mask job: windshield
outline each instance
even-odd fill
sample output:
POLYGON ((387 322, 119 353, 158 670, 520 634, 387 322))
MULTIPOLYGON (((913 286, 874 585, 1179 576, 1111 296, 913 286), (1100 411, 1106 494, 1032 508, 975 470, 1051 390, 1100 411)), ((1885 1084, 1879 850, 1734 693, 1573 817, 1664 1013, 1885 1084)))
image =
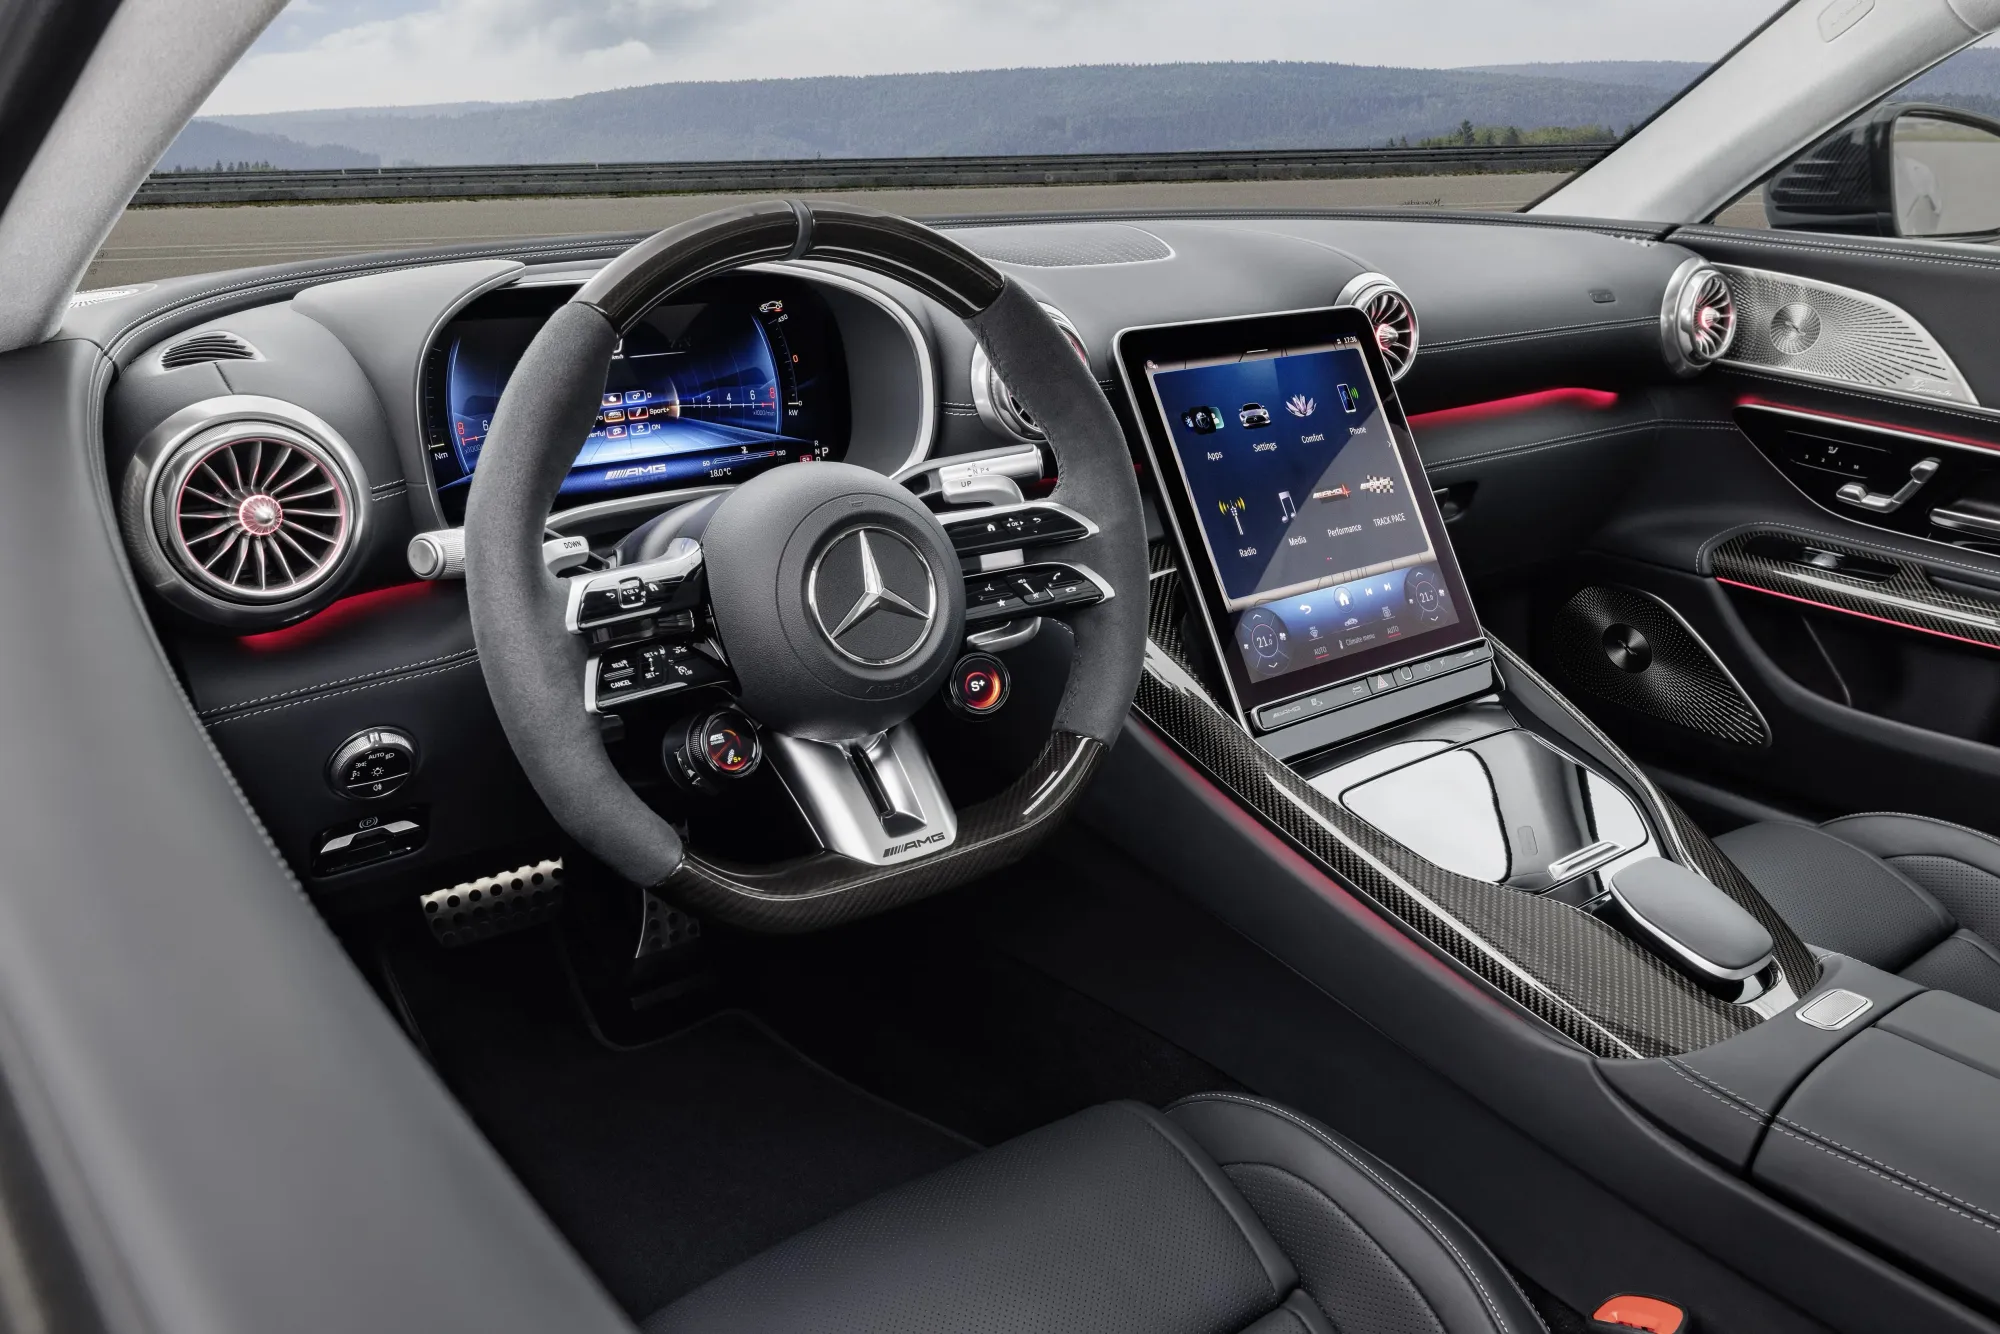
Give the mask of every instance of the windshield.
POLYGON ((174 142, 91 270, 88 286, 351 252, 498 237, 653 229, 713 207, 732 194, 823 190, 918 217, 1147 208, 1417 206, 1514 210, 1539 197, 1639 125, 1768 17, 1775 0, 1440 0, 1384 5, 1375 0, 350 0, 293 0, 174 142), (1025 155, 1061 155, 1057 165, 1007 162, 1025 155))

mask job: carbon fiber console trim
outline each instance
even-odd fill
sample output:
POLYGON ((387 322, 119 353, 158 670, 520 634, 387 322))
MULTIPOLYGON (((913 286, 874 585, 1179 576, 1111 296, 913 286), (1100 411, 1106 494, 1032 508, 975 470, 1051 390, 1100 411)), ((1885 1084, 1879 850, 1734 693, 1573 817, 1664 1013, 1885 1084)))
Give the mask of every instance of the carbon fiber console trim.
POLYGON ((1747 532, 1720 543, 1709 558, 1710 572, 1724 583, 1987 648, 2000 648, 2000 591, 1990 600, 1938 588, 1919 565, 1873 552, 1851 550, 1815 538, 1813 548, 1894 568, 1886 579, 1867 579, 1761 551, 1762 539, 1798 545, 1789 535, 1747 532))
MULTIPOLYGON (((1599 918, 1561 902, 1447 872, 1428 862, 1324 797, 1258 745, 1198 685, 1181 650, 1178 574, 1162 572, 1153 579, 1153 643, 1134 707, 1146 721, 1209 780, 1316 862, 1326 873, 1463 968, 1593 1054, 1620 1059, 1678 1054, 1710 1045, 1761 1023, 1760 1012, 1709 995, 1599 918)), ((1689 822, 1642 779, 1635 785, 1664 829, 1665 843, 1765 921, 1775 915, 1745 883, 1713 850, 1689 822)), ((1782 922, 1776 922, 1782 993, 1803 994, 1817 974, 1810 955, 1782 922)), ((1494 645, 1512 670, 1527 671, 1502 645, 1494 645)))
POLYGON ((1703 640, 1667 604, 1649 594, 1625 588, 1594 586, 1579 590, 1556 615, 1553 636, 1556 661, 1566 682, 1579 691, 1676 725, 1745 747, 1768 744, 1769 730, 1757 708, 1703 640))

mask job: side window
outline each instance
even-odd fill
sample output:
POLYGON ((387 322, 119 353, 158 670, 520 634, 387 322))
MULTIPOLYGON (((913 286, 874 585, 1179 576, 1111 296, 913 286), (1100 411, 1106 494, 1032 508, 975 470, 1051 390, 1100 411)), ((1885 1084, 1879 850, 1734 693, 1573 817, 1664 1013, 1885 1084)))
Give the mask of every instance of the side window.
POLYGON ((1988 243, 2000 242, 2000 48, 1974 47, 1943 62, 1803 151, 1713 217, 1717 225, 1776 228, 1884 237, 1949 239, 1988 243))

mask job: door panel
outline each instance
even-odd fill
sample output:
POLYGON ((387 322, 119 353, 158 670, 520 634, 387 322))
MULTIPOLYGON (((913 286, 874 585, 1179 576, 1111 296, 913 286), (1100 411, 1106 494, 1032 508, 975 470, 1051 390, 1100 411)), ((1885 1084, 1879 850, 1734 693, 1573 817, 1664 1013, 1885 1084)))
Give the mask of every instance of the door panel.
MULTIPOLYGON (((1865 810, 1908 810, 2000 834, 2000 411, 1726 365, 1655 396, 1659 424, 1633 483, 1581 552, 1536 585, 1531 648, 1537 664, 1718 829, 1775 812, 1816 819, 1865 810), (1665 602, 1768 726, 1762 745, 1727 738, 1641 692, 1606 689, 1603 674, 1611 658, 1633 659, 1624 629, 1604 629, 1603 660, 1578 667, 1573 599, 1586 588, 1640 591, 1665 602)), ((2000 404, 2000 254, 1978 247, 1687 228, 1673 238, 1713 261, 1783 271, 1868 292, 1911 313, 1936 337, 1982 401, 2000 404)), ((1694 665, 1669 660, 1639 673, 1689 672, 1694 665)), ((1692 653, 1673 635, 1668 658, 1692 653)))

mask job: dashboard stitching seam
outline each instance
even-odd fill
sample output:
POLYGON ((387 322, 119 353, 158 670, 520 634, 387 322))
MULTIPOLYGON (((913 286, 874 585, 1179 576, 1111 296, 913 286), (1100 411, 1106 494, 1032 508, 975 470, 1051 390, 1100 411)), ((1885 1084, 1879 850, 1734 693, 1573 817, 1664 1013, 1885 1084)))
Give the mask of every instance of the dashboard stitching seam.
POLYGON ((1556 326, 1515 333, 1491 335, 1426 343, 1421 346, 1419 353, 1464 350, 1513 342, 1533 340, 1578 334, 1589 334, 1651 326, 1657 322, 1654 316, 1609 322, 1556 326))
POLYGON ((234 722, 348 694, 356 693, 382 685, 413 680, 454 670, 477 661, 476 656, 424 671, 373 680, 346 688, 325 693, 319 693, 263 708, 219 718, 207 725, 212 729, 234 722))
POLYGON ((1695 419, 1659 419, 1645 421, 1553 438, 1549 440, 1498 449, 1426 465, 1427 472, 1435 472, 1500 458, 1537 452, 1541 450, 1652 430, 1666 425, 1682 429, 1738 430, 1733 424, 1706 422, 1695 419))
MULTIPOLYGON (((1820 392, 1899 406, 1911 406, 1980 423, 1990 428, 2000 425, 2000 416, 1990 409, 1983 413, 1968 412, 1961 406, 1952 406, 1941 400, 1885 397, 1887 391, 1870 391, 1868 387, 1847 381, 1847 386, 1818 380, 1808 380, 1751 368, 1747 363, 1729 362, 1727 372, 1747 378, 1761 379, 1774 384, 1797 387, 1803 384, 1820 392)), ((1911 428, 1920 431, 1923 427, 1911 428)))
POLYGON ((1290 1122, 1324 1144, 1400 1202, 1452 1255, 1477 1290, 1487 1310, 1504 1334, 1508 1326, 1478 1274, 1459 1249, 1428 1214, 1371 1167, 1330 1136, 1287 1108, 1257 1098, 1225 1093, 1195 1094, 1185 1101, 1222 1101, 1257 1107, 1290 1122))
POLYGON ((200 711, 199 716, 205 719, 230 713, 264 703, 312 693, 365 680, 414 670, 461 657, 476 656, 478 650, 474 647, 458 650, 409 664, 373 670, 326 682, 297 687, 200 711))
POLYGON ((486 258, 513 258, 522 253, 540 256, 605 253, 603 242, 520 249, 491 247, 447 259, 438 259, 428 263, 403 266, 375 261, 366 263, 329 265, 271 279, 236 285, 225 285, 189 293, 187 301, 162 309, 123 330, 112 341, 114 352, 176 315, 200 310, 232 296, 274 292, 302 283, 300 290, 316 284, 304 280, 340 275, 363 276, 373 273, 410 272, 439 268, 486 258))
MULTIPOLYGON (((1784 1123, 1775 1127, 1779 1132, 1886 1181, 1946 1211, 1972 1222, 1986 1230, 2000 1234, 2000 1227, 1989 1221, 1982 1211, 1970 1213, 1947 1202, 1956 1198, 1943 1193, 1911 1184, 1912 1179, 1908 1179, 1890 1169, 1885 1171, 1867 1165, 1868 1161, 1840 1151, 1817 1139, 1796 1133, 1784 1123)), ((1976 1211, 1978 1206, 1968 1206, 1976 1211)))
POLYGON ((1916 565, 1933 564, 1944 565, 1990 578, 1996 574, 1994 570, 1939 556, 1914 555, 1883 546, 1872 545, 1865 539, 1833 534, 1791 523, 1757 520, 1734 526, 1710 537, 1696 550, 1697 573, 1710 573, 1705 567, 1714 547, 1744 533, 1766 530, 1780 530, 1811 536, 1853 547, 1869 553, 1916 565))
POLYGON ((1775 1117, 1775 1113, 1763 1107, 1754 1100, 1729 1088, 1710 1076, 1688 1065, 1680 1057, 1667 1057, 1668 1063, 1690 1077, 1767 1118, 1775 1117))
POLYGON ((1757 237, 1741 237, 1726 235, 1715 239, 1749 247, 1771 250, 1787 250, 1816 256, 1865 257, 1897 262, 1972 269, 1983 273, 2000 274, 2000 264, 1969 258, 1960 259, 1906 253, 1885 249, 1847 245, 1810 244, 1793 241, 1780 241, 1757 237))

